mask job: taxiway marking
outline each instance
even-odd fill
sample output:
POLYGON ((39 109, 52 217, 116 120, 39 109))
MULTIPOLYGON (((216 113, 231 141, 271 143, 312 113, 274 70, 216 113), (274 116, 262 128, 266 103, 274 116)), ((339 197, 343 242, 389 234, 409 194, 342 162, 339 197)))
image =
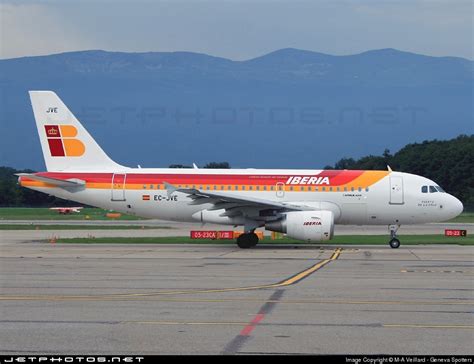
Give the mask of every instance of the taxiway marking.
POLYGON ((330 258, 321 261, 303 271, 296 274, 278 283, 272 284, 244 287, 214 289, 181 290, 171 291, 163 291, 147 293, 114 294, 97 296, 93 295, 78 295, 50 296, 46 295, 30 296, 0 296, 0 301, 15 300, 40 300, 53 301, 76 300, 111 300, 128 299, 169 295, 199 294, 206 293, 217 293, 255 290, 284 287, 297 283, 306 278, 332 261, 337 260, 341 253, 342 248, 337 248, 331 256, 330 258))
MULTIPOLYGON (((249 336, 250 334, 257 325, 268 326, 299 326, 299 323, 283 324, 274 322, 270 324, 262 322, 265 316, 264 314, 257 314, 250 323, 244 322, 228 322, 224 321, 220 322, 216 321, 197 322, 187 321, 124 321, 119 324, 135 324, 158 325, 167 325, 200 326, 245 326, 240 333, 239 336, 249 336)), ((459 329, 474 330, 474 325, 436 324, 386 324, 383 323, 379 324, 356 324, 362 326, 369 326, 375 328, 402 328, 419 329, 417 328, 426 329, 459 329)), ((314 323, 315 326, 325 326, 325 324, 318 323, 314 323)), ((338 326, 349 326, 352 324, 342 324, 338 326)), ((310 325, 310 323, 306 323, 303 325, 310 325)))
POLYGON ((424 324, 382 324, 383 327, 390 328, 423 328, 442 329, 474 329, 474 325, 444 325, 424 324))

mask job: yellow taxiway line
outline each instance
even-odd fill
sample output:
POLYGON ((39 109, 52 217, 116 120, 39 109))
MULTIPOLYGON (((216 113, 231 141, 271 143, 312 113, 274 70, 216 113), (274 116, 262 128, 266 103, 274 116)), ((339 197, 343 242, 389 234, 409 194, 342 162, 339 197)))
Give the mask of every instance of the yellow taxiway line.
POLYGON ((44 295, 32 296, 0 296, 0 301, 13 300, 43 300, 52 301, 75 300, 112 300, 143 297, 149 297, 167 295, 202 294, 203 293, 215 293, 232 292, 256 290, 283 287, 298 283, 302 279, 306 278, 332 261, 337 260, 341 253, 342 248, 337 248, 331 256, 331 257, 315 264, 307 269, 289 278, 278 283, 272 284, 254 286, 216 289, 177 290, 173 291, 162 291, 147 293, 114 294, 106 295, 71 295, 69 296, 65 295, 61 296, 57 295, 53 296, 44 295))
MULTIPOLYGON (((248 324, 247 322, 242 322, 210 321, 202 322, 198 321, 196 322, 190 321, 123 321, 119 324, 132 324, 155 325, 165 325, 202 326, 244 326, 248 324)), ((474 325, 465 325, 443 324, 386 324, 382 323, 377 327, 384 328, 395 328, 418 329, 465 329, 470 330, 474 329, 474 325)), ((272 323, 272 325, 278 326, 278 323, 272 323)), ((295 326, 298 326, 298 323, 294 323, 295 326)), ((318 323, 313 323, 316 325, 321 325, 318 323)))
POLYGON ((444 325, 422 324, 384 324, 381 326, 389 328, 423 328, 442 329, 474 329, 474 325, 444 325))

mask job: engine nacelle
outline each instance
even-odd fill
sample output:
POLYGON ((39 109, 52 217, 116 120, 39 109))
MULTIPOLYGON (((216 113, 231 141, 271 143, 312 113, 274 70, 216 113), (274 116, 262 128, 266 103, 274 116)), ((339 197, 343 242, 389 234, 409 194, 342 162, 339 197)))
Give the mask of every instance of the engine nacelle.
POLYGON ((300 211, 287 213, 283 219, 265 224, 267 230, 285 233, 290 237, 300 240, 309 241, 322 241, 329 240, 333 237, 334 227, 334 214, 330 211, 323 210, 319 211, 300 211))

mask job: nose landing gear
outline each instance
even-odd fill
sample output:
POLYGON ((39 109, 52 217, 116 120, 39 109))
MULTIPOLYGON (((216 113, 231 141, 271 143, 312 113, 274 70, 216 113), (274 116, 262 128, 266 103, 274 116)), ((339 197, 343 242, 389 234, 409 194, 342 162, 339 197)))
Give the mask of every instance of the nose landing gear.
POLYGON ((397 232, 400 227, 400 225, 390 225, 389 227, 391 238, 389 242, 390 247, 394 249, 399 248, 400 244, 400 240, 397 237, 397 232))

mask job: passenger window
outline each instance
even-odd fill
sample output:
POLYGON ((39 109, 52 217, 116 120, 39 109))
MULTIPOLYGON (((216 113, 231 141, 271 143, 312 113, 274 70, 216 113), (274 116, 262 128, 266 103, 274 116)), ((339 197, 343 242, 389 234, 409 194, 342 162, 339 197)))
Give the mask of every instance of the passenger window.
POLYGON ((428 187, 426 186, 422 186, 421 191, 423 193, 427 193, 428 191, 428 187))
POLYGON ((438 192, 436 188, 433 186, 429 186, 429 190, 431 194, 432 193, 438 192))

